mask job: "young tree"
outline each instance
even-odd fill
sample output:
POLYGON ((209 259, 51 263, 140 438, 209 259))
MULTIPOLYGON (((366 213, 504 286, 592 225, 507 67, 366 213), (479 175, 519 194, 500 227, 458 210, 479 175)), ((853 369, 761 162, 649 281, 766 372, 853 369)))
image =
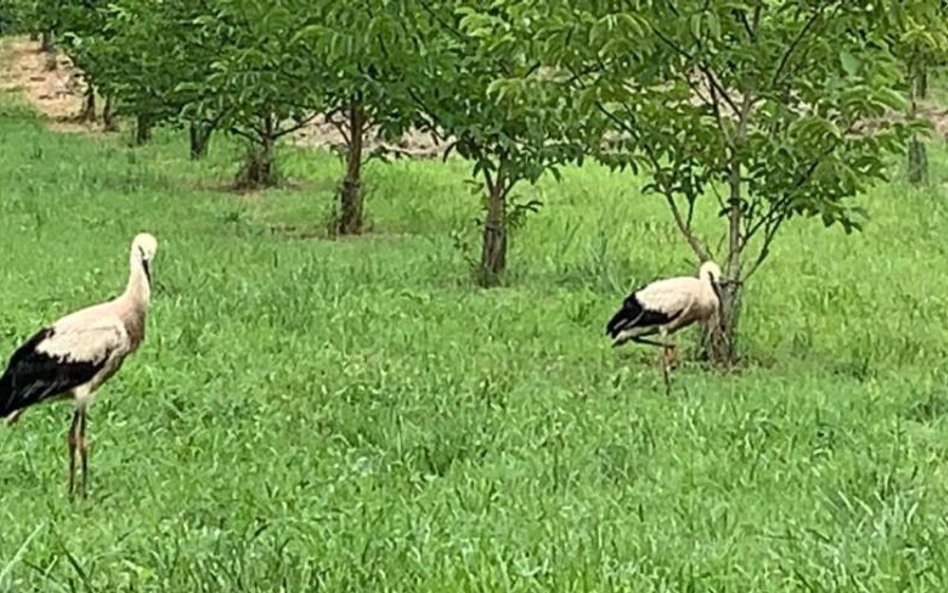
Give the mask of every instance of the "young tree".
MULTIPOLYGON (((818 218, 826 226, 839 224, 848 232, 859 229, 864 212, 852 203, 853 197, 887 175, 886 157, 903 149, 906 138, 918 125, 886 119, 889 112, 904 109, 904 99, 892 89, 903 80, 897 61, 885 39, 893 27, 885 15, 899 3, 895 0, 868 3, 834 0, 801 3, 796 0, 736 0, 725 2, 674 0, 625 9, 591 1, 549 2, 541 9, 520 9, 514 17, 530 24, 528 38, 543 40, 537 55, 549 67, 569 74, 570 91, 578 102, 606 117, 613 124, 609 143, 590 147, 602 161, 616 168, 643 169, 651 177, 645 189, 660 195, 681 235, 699 260, 719 259, 724 268, 720 322, 711 337, 710 354, 719 363, 734 361, 743 288, 769 256, 773 242, 786 221, 797 216, 818 218), (722 250, 693 226, 695 210, 708 207, 719 213, 722 250)), ((511 36, 501 27, 490 34, 495 40, 511 36)), ((514 1, 493 3, 497 5, 521 5, 514 1)), ((503 84, 523 84, 518 79, 503 84)))
MULTIPOLYGON (((913 120, 919 117, 922 102, 926 101, 928 93, 929 75, 948 61, 948 2, 926 2, 919 5, 903 5, 889 16, 895 22, 891 42, 904 67, 909 101, 908 117, 913 120)), ((928 181, 928 162, 926 145, 919 134, 913 134, 908 146, 907 175, 910 183, 922 184, 928 181)))
POLYGON ((153 126, 169 123, 175 125, 185 123, 205 133, 191 133, 191 158, 200 158, 205 152, 209 135, 214 128, 215 117, 182 119, 183 109, 200 98, 198 94, 179 88, 189 82, 196 83, 198 88, 209 77, 211 60, 219 51, 212 38, 202 38, 202 29, 194 21, 209 14, 202 5, 184 0, 166 0, 158 3, 145 0, 119 0, 110 4, 104 30, 106 34, 93 38, 91 52, 97 56, 96 78, 100 89, 107 97, 106 111, 102 117, 120 115, 135 118, 135 127, 132 144, 141 145, 150 139, 153 126))
POLYGON ((41 49, 46 55, 46 70, 54 70, 57 65, 55 41, 56 33, 62 26, 64 21, 63 14, 66 8, 72 3, 68 0, 23 0, 20 4, 22 21, 32 37, 38 38, 41 42, 41 49))
POLYGON ((409 90, 429 128, 453 138, 453 150, 473 164, 472 174, 483 181, 478 190, 485 200, 485 214, 482 224, 482 250, 477 272, 477 280, 483 287, 499 284, 506 268, 511 224, 540 204, 535 202, 519 203, 513 201, 513 190, 521 183, 535 183, 546 171, 556 175, 559 165, 581 159, 583 150, 572 138, 581 128, 571 102, 555 100, 555 81, 529 76, 540 65, 528 52, 510 44, 490 42, 498 27, 506 26, 506 14, 478 13, 479 2, 467 1, 432 3, 420 0, 417 9, 405 20, 418 47, 411 65, 417 85, 409 90), (498 94, 492 83, 499 77, 515 77, 527 81, 516 89, 498 94))
POLYGON ((206 13, 195 20, 200 38, 218 49, 217 55, 207 63, 208 73, 204 79, 185 81, 176 90, 192 94, 193 99, 184 110, 185 117, 201 121, 216 118, 223 130, 246 141, 247 153, 236 180, 238 188, 268 187, 278 182, 275 151, 278 140, 307 124, 319 111, 318 83, 323 72, 318 57, 310 54, 307 47, 298 37, 286 32, 299 31, 304 14, 286 3, 276 5, 262 0, 217 0, 206 13))
POLYGON ((400 138, 415 120, 415 108, 406 90, 415 79, 407 53, 413 50, 398 24, 403 15, 398 3, 380 3, 369 0, 354 0, 346 3, 326 3, 317 9, 301 10, 307 16, 297 37, 306 43, 309 53, 321 61, 325 75, 320 78, 317 89, 328 120, 334 123, 342 135, 346 145, 344 150, 345 172, 338 191, 338 208, 334 223, 335 232, 344 235, 361 233, 364 221, 362 167, 371 154, 365 148, 369 133, 374 129, 387 139, 400 138))
POLYGON ((97 75, 106 57, 97 50, 106 45, 113 32, 108 25, 108 3, 104 0, 65 1, 61 0, 41 0, 39 4, 45 4, 44 9, 53 9, 55 4, 59 6, 55 25, 49 28, 61 41, 62 49, 69 57, 74 65, 82 72, 86 86, 84 107, 78 117, 79 121, 90 122, 96 121, 96 107, 97 75))

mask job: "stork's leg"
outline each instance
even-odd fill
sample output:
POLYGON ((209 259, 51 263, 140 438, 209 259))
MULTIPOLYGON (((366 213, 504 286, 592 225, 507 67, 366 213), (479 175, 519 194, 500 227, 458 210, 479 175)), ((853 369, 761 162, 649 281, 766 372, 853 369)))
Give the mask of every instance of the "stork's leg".
POLYGON ((79 441, 78 445, 81 456, 82 475, 81 490, 81 494, 82 498, 86 498, 87 492, 88 460, 88 444, 85 437, 87 420, 85 407, 82 407, 80 412, 79 435, 79 441))
POLYGON ((678 365, 680 361, 676 344, 674 342, 667 344, 664 351, 666 359, 666 364, 670 370, 674 370, 678 365))
POLYGON ((674 348, 674 344, 670 343, 666 332, 662 330, 660 334, 662 344, 661 363, 662 373, 666 391, 666 395, 670 395, 670 369, 669 369, 671 357, 670 353, 674 348))
POLYGON ((69 456, 69 476, 68 493, 70 498, 74 497, 75 489, 76 453, 78 442, 78 431, 80 420, 80 411, 78 407, 74 413, 72 422, 67 437, 69 456))

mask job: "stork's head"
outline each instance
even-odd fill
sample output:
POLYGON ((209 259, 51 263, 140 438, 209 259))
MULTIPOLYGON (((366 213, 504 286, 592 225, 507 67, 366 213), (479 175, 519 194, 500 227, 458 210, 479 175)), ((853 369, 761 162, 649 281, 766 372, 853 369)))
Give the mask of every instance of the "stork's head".
POLYGON ((713 282, 719 282, 721 277, 721 271, 718 265, 712 261, 706 261, 700 266, 699 273, 699 278, 713 282))
POLYGON ((142 267, 150 284, 152 271, 151 264, 157 252, 158 247, 158 243, 155 237, 148 233, 140 233, 134 237, 131 250, 131 257, 133 261, 139 263, 142 267))
POLYGON ((720 288, 722 281, 722 276, 721 271, 718 265, 712 261, 706 261, 700 266, 699 273, 699 278, 709 283, 720 300, 721 293, 720 288))

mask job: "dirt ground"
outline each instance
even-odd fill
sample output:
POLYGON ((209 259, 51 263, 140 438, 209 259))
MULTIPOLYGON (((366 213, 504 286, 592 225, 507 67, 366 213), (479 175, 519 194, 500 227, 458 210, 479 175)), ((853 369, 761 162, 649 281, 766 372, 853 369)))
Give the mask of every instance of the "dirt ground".
POLYGON ((61 54, 57 55, 54 69, 48 69, 46 54, 40 50, 40 43, 21 40, 11 40, 0 45, 0 92, 20 92, 43 115, 48 119, 54 128, 64 131, 79 132, 96 132, 96 125, 80 124, 74 120, 83 107, 83 96, 86 88, 81 72, 74 68, 68 58, 61 54))
MULTIPOLYGON (((73 66, 68 58, 60 53, 56 58, 56 69, 47 69, 47 57, 37 42, 21 39, 5 41, 0 47, 0 92, 22 92, 31 104, 47 118, 53 128, 64 132, 102 133, 101 124, 77 122, 76 117, 82 110, 85 85, 81 72, 73 66)), ((449 144, 450 139, 439 142, 430 134, 413 129, 394 145, 384 143, 373 136, 367 143, 368 151, 380 146, 399 155, 420 158, 441 157, 449 144)), ((333 124, 320 114, 312 123, 295 133, 290 141, 296 145, 331 148, 343 145, 343 137, 333 124)), ((935 136, 941 139, 948 139, 948 110, 940 106, 924 106, 920 113, 930 118, 935 126, 935 136)))

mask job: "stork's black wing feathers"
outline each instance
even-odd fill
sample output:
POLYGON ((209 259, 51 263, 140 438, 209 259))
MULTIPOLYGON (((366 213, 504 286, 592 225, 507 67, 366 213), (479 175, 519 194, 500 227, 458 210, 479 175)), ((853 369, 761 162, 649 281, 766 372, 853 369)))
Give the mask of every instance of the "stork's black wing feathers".
POLYGON ((20 409, 28 407, 65 392, 91 380, 106 363, 106 359, 95 361, 75 361, 69 360, 38 351, 37 347, 44 341, 54 336, 56 331, 51 327, 45 327, 33 335, 13 353, 3 374, 0 378, 0 417, 4 417, 20 409))
POLYGON ((636 327, 648 327, 664 325, 671 322, 680 315, 681 311, 670 314, 662 311, 646 308, 636 297, 637 291, 633 291, 624 301, 622 306, 607 323, 606 333, 613 338, 617 337, 621 331, 636 327))

